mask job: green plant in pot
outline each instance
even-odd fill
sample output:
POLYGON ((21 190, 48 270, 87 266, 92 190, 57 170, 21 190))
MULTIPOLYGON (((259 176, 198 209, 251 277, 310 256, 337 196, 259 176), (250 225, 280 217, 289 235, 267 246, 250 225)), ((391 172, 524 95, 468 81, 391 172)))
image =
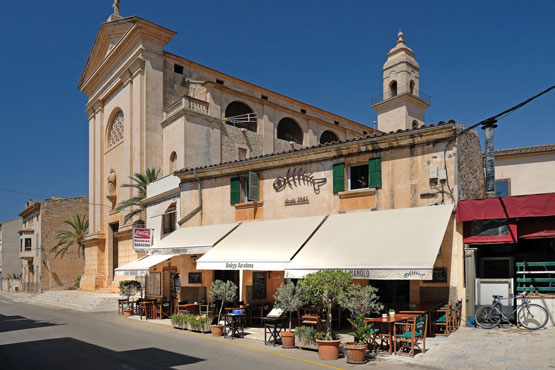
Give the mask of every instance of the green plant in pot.
POLYGON ((317 339, 318 349, 319 355, 322 360, 336 360, 339 356, 339 349, 340 339, 336 339, 332 331, 332 309, 338 302, 340 296, 343 295, 352 284, 352 274, 338 270, 321 270, 317 272, 306 275, 304 279, 300 283, 305 299, 313 305, 321 308, 325 308, 327 312, 325 340, 317 339))
POLYGON ((124 310, 124 316, 129 317, 133 314, 133 310, 131 308, 129 304, 130 297, 141 291, 141 285, 138 281, 134 280, 124 280, 119 282, 119 288, 121 295, 126 296, 127 301, 128 303, 124 310))
POLYGON ((275 303, 275 307, 282 310, 288 314, 289 318, 289 331, 281 332, 282 344, 282 348, 295 348, 295 339, 292 330, 291 314, 304 305, 304 299, 302 289, 299 284, 296 288, 292 281, 288 280, 286 283, 282 283, 274 295, 275 303))
POLYGON ((221 313, 226 302, 230 302, 235 300, 237 295, 237 286, 231 281, 215 280, 212 284, 210 290, 210 299, 221 302, 220 308, 218 312, 217 324, 211 326, 212 336, 223 336, 223 325, 220 324, 221 313))
POLYGON ((357 284, 353 284, 340 295, 339 300, 340 306, 350 311, 352 318, 348 319, 353 328, 353 332, 348 333, 354 337, 354 342, 345 343, 344 347, 347 363, 356 364, 361 364, 366 363, 365 356, 369 339, 372 334, 372 327, 365 324, 365 317, 373 313, 380 313, 383 309, 383 305, 379 302, 379 298, 377 294, 378 290, 370 285, 363 287, 357 284))

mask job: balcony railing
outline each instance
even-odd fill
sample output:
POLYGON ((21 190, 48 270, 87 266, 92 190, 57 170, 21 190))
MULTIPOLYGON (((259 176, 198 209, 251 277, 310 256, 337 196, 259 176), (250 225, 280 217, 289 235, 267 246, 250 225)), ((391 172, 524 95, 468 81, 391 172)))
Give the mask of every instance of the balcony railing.
POLYGON ((408 85, 404 86, 399 86, 397 89, 397 93, 395 94, 390 93, 377 95, 378 96, 371 97, 371 101, 372 105, 376 104, 394 97, 405 94, 410 94, 415 96, 421 99, 430 104, 431 104, 431 96, 425 93, 421 90, 414 88, 412 88, 408 85))
POLYGON ((181 109, 185 109, 193 111, 204 114, 208 114, 209 107, 209 103, 186 95, 184 95, 173 103, 164 109, 164 120, 171 116, 181 109))

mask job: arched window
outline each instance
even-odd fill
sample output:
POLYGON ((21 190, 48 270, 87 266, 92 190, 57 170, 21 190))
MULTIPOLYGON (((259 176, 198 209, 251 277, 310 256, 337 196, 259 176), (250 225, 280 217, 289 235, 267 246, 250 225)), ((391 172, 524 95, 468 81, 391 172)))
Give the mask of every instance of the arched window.
POLYGON ((252 110, 252 109, 245 104, 237 101, 234 101, 228 105, 225 111, 225 122, 236 127, 243 128, 256 132, 257 130, 257 121, 256 114, 252 110))
POLYGON ((417 120, 413 120, 412 123, 412 128, 418 128, 419 126, 419 124, 417 120))
POLYGON ((169 234, 174 231, 176 230, 176 221, 177 217, 176 212, 177 212, 176 207, 176 203, 174 202, 167 208, 162 217, 162 236, 169 234))
POLYGON ((111 122, 108 137, 108 149, 114 146, 123 140, 124 134, 124 125, 123 127, 124 116, 122 111, 119 111, 113 118, 111 122))
POLYGON ((328 130, 323 132, 320 138, 320 144, 330 143, 331 142, 335 142, 339 140, 336 134, 331 131, 328 130))
POLYGON ((411 79, 409 86, 410 90, 410 94, 415 94, 414 89, 415 91, 415 82, 412 80, 411 79))
POLYGON ((288 141, 292 141, 298 144, 302 145, 303 141, 303 133, 301 129, 296 121, 287 117, 280 120, 277 127, 277 138, 288 141))
POLYGON ((397 96, 397 83, 395 80, 391 82, 389 86, 390 88, 390 97, 394 97, 397 96))
POLYGON ((174 151, 170 154, 169 163, 169 172, 172 173, 174 172, 176 168, 175 167, 177 159, 177 155, 175 151, 174 151))

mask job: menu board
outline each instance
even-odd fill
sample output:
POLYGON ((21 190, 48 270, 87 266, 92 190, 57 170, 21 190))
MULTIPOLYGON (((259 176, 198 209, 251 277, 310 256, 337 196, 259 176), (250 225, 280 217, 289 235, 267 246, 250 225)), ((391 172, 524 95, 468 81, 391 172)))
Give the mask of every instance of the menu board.
POLYGON ((202 273, 200 272, 189 272, 188 275, 188 283, 202 283, 202 273))
POLYGON ((152 272, 148 275, 147 279, 146 288, 146 295, 156 296, 160 296, 161 294, 161 273, 159 272, 152 272))
POLYGON ((253 298, 260 299, 265 299, 266 297, 266 273, 264 272, 253 272, 253 298))
POLYGON ((438 269, 433 269, 433 273, 432 280, 435 281, 443 282, 447 281, 446 269, 444 268, 436 268, 438 269))

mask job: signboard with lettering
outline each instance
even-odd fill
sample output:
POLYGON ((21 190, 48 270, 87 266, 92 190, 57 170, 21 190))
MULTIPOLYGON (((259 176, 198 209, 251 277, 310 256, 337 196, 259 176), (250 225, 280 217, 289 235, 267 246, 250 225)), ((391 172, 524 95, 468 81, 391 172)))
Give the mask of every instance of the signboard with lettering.
POLYGON ((202 273, 200 272, 189 272, 188 275, 188 283, 193 284, 198 283, 202 283, 202 273))
POLYGON ((445 282, 447 281, 447 277, 446 268, 436 268, 438 269, 433 269, 433 273, 432 280, 435 281, 441 282, 445 282))
POLYGON ((259 299, 265 299, 266 297, 266 272, 253 272, 253 297, 259 299))
POLYGON ((133 238, 133 248, 136 249, 149 248, 152 244, 153 230, 146 228, 133 228, 132 234, 133 238))

